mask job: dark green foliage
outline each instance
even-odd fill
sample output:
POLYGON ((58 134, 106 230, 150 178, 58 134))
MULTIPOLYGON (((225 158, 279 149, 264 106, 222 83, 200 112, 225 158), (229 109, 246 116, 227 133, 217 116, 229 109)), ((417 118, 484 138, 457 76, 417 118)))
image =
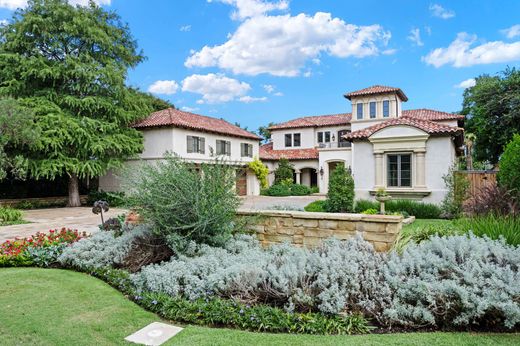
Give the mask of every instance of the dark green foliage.
MULTIPOLYGON (((391 200, 386 202, 385 203, 385 208, 387 212, 392 213, 397 212, 413 216, 419 219, 437 219, 441 218, 441 210, 436 204, 424 203, 411 200, 391 200)), ((355 212, 360 213, 366 210, 371 209, 379 210, 379 202, 367 200, 357 200, 355 203, 355 212)))
POLYGON ((466 116, 465 130, 476 135, 476 140, 474 146, 474 155, 476 160, 481 161, 488 160, 492 163, 497 163, 505 145, 513 138, 513 134, 520 133, 520 72, 514 68, 508 68, 496 76, 482 75, 476 78, 476 85, 464 91, 463 112, 466 116))
POLYGON ((291 194, 291 190, 290 185, 286 184, 276 184, 274 185, 273 185, 267 189, 267 195, 272 196, 279 196, 277 197, 286 196, 290 196, 291 194))
POLYGON ((520 197, 520 134, 515 134, 512 139, 505 148, 504 152, 500 158, 500 168, 497 177, 498 183, 503 187, 509 190, 515 196, 520 197))
POLYGON ((268 142, 271 140, 271 132, 268 128, 276 124, 272 122, 271 122, 266 126, 261 126, 258 128, 257 133, 259 136, 263 138, 263 143, 267 143, 268 142))
POLYGON ((229 238, 234 228, 235 214, 240 202, 234 190, 235 182, 235 171, 233 167, 220 160, 205 164, 198 165, 183 160, 177 157, 168 156, 162 161, 153 165, 144 164, 138 169, 134 169, 127 185, 129 193, 129 205, 135 208, 144 221, 151 224, 155 233, 165 238, 174 251, 183 251, 190 242, 215 246, 222 246, 229 238))
POLYGON ((88 196, 87 203, 88 206, 92 206, 96 201, 102 200, 108 202, 109 206, 114 207, 124 206, 127 202, 124 192, 107 192, 102 190, 100 191, 90 191, 88 196))
POLYGON ((471 232, 476 235, 481 237, 486 236, 492 239, 499 239, 503 237, 507 244, 516 246, 520 246, 520 218, 512 216, 496 216, 492 214, 471 218, 466 218, 455 220, 454 223, 455 227, 460 231, 464 233, 471 232))
POLYGON ((274 185, 291 182, 293 181, 293 177, 294 167, 287 159, 283 158, 281 159, 280 159, 277 167, 274 172, 275 178, 274 185))
POLYGON ((125 85, 128 70, 144 60, 128 28, 114 12, 108 12, 97 6, 76 7, 63 0, 31 0, 26 8, 16 11, 10 23, 0 29, 0 95, 14 97, 23 105, 33 109, 35 116, 35 125, 40 133, 40 141, 27 154, 29 161, 29 172, 33 178, 43 177, 53 179, 59 176, 69 176, 72 188, 69 203, 74 206, 79 205, 79 195, 77 191, 78 178, 99 176, 112 168, 120 167, 125 160, 141 152, 143 148, 142 135, 129 125, 152 112, 148 98, 144 98, 125 85))
POLYGON ((296 196, 300 196, 309 195, 311 192, 311 190, 308 186, 299 184, 293 184, 290 186, 291 194, 291 195, 296 196))
POLYGON ((319 187, 317 186, 312 186, 311 188, 311 192, 312 194, 319 193, 319 187))
POLYGON ((33 209, 54 208, 64 207, 66 206, 66 202, 58 200, 54 200, 48 201, 43 200, 41 201, 35 200, 33 201, 23 201, 13 204, 13 207, 24 210, 33 209))
POLYGON ((352 212, 354 208, 354 181, 350 173, 343 164, 338 164, 330 176, 328 188, 327 201, 325 207, 328 212, 352 212))
POLYGON ((441 207, 444 218, 456 218, 462 216, 464 202, 468 197, 469 182, 464 174, 456 171, 456 163, 443 178, 447 189, 448 190, 442 202, 441 207))
POLYGON ((0 224, 21 221, 23 216, 21 211, 13 208, 12 207, 8 207, 0 206, 0 224))
POLYGON ((305 207, 305 211, 310 212, 326 212, 325 207, 326 200, 318 200, 313 202, 312 202, 305 207))

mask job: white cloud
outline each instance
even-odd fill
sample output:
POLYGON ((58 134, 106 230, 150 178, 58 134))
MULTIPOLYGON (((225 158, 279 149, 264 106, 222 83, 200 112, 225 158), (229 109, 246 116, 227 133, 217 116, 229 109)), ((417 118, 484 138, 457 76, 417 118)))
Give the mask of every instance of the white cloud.
POLYGON ((149 86, 148 91, 155 94, 162 94, 169 95, 174 94, 178 91, 179 86, 177 82, 173 80, 158 80, 153 83, 153 84, 149 86))
POLYGON ((252 97, 248 95, 241 97, 239 99, 240 102, 247 103, 258 102, 262 102, 267 101, 267 97, 252 97))
MULTIPOLYGON (((6 8, 10 10, 14 10, 18 8, 24 8, 27 6, 28 0, 0 0, 0 8, 6 8)), ((68 2, 73 5, 87 6, 89 4, 89 0, 69 0, 68 2)), ((111 4, 111 0, 94 0, 95 3, 101 6, 102 5, 109 5, 111 4)))
POLYGON ((430 36, 432 32, 432 30, 430 26, 425 26, 424 28, 427 34, 430 36))
POLYGON ((277 76, 299 76, 307 61, 320 57, 321 53, 340 58, 354 57, 361 58, 379 54, 379 46, 385 46, 392 35, 379 25, 361 26, 349 24, 338 18, 332 18, 331 14, 319 12, 312 16, 301 14, 294 16, 287 15, 275 16, 260 16, 246 19, 224 44, 215 46, 205 46, 200 50, 191 54, 184 63, 186 67, 217 67, 230 70, 236 74, 256 75, 266 73, 277 76))
POLYGON ((424 44, 421 39, 420 34, 420 29, 418 28, 413 28, 413 30, 412 28, 408 37, 407 35, 407 39, 411 41, 416 45, 419 46, 423 46, 424 44))
POLYGON ((274 92, 275 88, 273 85, 265 84, 267 85, 263 85, 264 90, 268 93, 270 94, 274 92))
POLYGON ((185 26, 181 26, 179 30, 182 32, 186 32, 191 31, 191 25, 183 25, 185 26))
POLYGON ((218 103, 228 102, 245 96, 248 91, 251 90, 251 86, 247 83, 239 81, 235 79, 229 78, 221 74, 215 74, 211 73, 206 75, 195 74, 187 77, 182 81, 182 90, 184 91, 196 93, 202 95, 202 99, 197 101, 198 104, 207 103, 211 104, 218 103))
POLYGON ((449 64, 455 67, 464 67, 482 64, 500 63, 520 60, 520 41, 511 43, 506 43, 502 41, 496 41, 484 43, 471 48, 477 39, 477 35, 471 35, 463 32, 458 34, 456 38, 448 47, 435 49, 422 59, 425 63, 438 67, 449 64))
MULTIPOLYGON (((231 14, 232 19, 239 20, 245 20, 243 19, 259 16, 275 10, 282 11, 288 9, 288 0, 282 0, 274 2, 270 1, 258 0, 215 0, 235 7, 235 11, 231 14)), ((208 0, 208 2, 212 2, 212 0, 208 0)))
POLYGON ((432 16, 444 19, 448 19, 454 17, 455 17, 455 12, 451 10, 446 9, 440 5, 438 4, 431 4, 429 7, 430 13, 431 11, 432 16))
POLYGON ((516 24, 518 25, 514 25, 509 28, 501 30, 501 34, 502 33, 507 36, 506 37, 510 39, 520 36, 520 24, 516 24))
POLYGON ((281 92, 277 92, 272 95, 279 97, 285 95, 281 92))
POLYGON ((384 55, 392 55, 396 53, 397 51, 397 49, 387 49, 381 52, 384 55))
POLYGON ((472 87, 476 85, 476 82, 474 78, 470 78, 470 79, 465 80, 454 86, 454 87, 464 89, 472 87))
POLYGON ((195 107, 182 106, 184 107, 180 108, 184 111, 189 112, 194 112, 199 110, 199 108, 195 107))

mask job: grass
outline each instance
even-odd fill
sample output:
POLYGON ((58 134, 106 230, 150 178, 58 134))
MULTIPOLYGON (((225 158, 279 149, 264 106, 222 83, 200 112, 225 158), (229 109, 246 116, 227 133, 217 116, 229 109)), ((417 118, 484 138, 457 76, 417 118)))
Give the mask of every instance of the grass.
POLYGON ((0 223, 0 227, 5 226, 9 226, 23 224, 28 224, 32 222, 28 221, 22 219, 22 220, 11 221, 1 222, 0 223))
MULTIPOLYGON (((152 322, 160 320, 157 316, 140 308, 117 291, 101 281, 82 273, 53 269, 19 268, 0 269, 0 315, 2 319, 0 326, 0 345, 125 345, 124 337, 152 322)), ((520 334, 431 333, 420 333, 352 336, 324 336, 273 334, 264 334, 225 329, 185 326, 185 330, 173 338, 166 345, 308 345, 441 345, 518 345, 520 341, 520 334)))

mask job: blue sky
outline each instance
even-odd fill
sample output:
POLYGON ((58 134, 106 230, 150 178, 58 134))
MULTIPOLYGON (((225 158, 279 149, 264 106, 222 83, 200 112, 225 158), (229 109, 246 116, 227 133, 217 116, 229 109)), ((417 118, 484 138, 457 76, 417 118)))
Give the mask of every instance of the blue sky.
MULTIPOLYGON (((300 116, 350 112, 350 104, 341 96, 346 92, 377 84, 401 87, 409 98, 404 109, 431 108, 450 112, 460 110, 463 90, 459 85, 471 85, 471 79, 483 73, 494 74, 507 66, 518 67, 520 60, 520 1, 511 0, 491 1, 464 0, 454 1, 369 1, 296 0, 290 1, 236 0, 96 0, 104 7, 116 11, 128 25, 148 59, 129 73, 129 83, 173 102, 178 108, 229 120, 254 129, 271 121, 279 122, 300 116)), ((25 0, 0 0, 0 20, 9 19, 14 8, 25 5, 25 0)), ((81 4, 87 0, 70 0, 81 4)))

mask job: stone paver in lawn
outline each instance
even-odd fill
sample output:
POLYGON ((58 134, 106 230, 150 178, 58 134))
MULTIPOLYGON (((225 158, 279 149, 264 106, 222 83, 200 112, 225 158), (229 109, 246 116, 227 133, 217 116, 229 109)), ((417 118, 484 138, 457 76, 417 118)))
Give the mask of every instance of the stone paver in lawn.
POLYGON ((157 346, 161 345, 177 334, 183 330, 183 328, 159 322, 152 322, 152 323, 138 331, 129 336, 124 339, 128 341, 139 344, 157 346))
POLYGON ((308 196, 293 196, 283 197, 261 196, 251 196, 241 197, 242 203, 240 209, 247 210, 260 210, 271 209, 276 206, 280 207, 281 206, 285 207, 302 209, 310 203, 317 200, 322 200, 326 197, 322 195, 310 195, 308 196))
MULTIPOLYGON (((0 242, 18 237, 27 237, 38 232, 46 232, 52 229, 60 229, 63 227, 76 229, 90 233, 97 231, 100 223, 100 216, 92 213, 92 207, 80 207, 76 208, 63 208, 41 209, 29 210, 23 211, 24 214, 23 219, 32 223, 0 227, 0 242)), ((110 208, 109 212, 104 214, 105 220, 126 212, 126 210, 117 208, 110 208)))

